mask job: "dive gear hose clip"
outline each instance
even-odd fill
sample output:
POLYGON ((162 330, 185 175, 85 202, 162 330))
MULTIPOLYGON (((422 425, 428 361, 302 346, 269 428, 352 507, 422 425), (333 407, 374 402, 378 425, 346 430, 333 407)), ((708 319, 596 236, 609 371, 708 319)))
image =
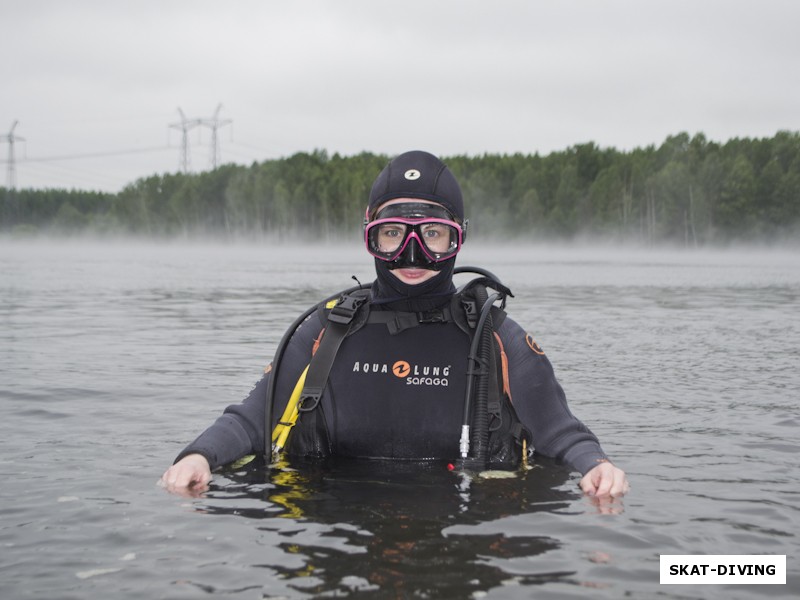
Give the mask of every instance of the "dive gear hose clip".
POLYGON ((314 386, 314 387, 309 386, 304 388, 298 404, 297 412, 312 412, 318 405, 323 392, 323 388, 314 386))

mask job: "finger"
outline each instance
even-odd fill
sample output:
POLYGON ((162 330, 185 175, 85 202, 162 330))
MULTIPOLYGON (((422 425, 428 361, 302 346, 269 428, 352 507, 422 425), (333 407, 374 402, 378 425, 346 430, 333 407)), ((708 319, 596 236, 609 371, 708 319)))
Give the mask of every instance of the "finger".
POLYGON ((595 492, 596 496, 609 496, 614 483, 614 479, 613 474, 602 473, 595 492))
POLYGON ((579 484, 580 487, 583 492, 588 495, 591 496, 595 495, 597 487, 594 476, 594 474, 590 472, 583 476, 579 484))
POLYGON ((191 487, 197 483, 200 483, 202 479, 202 472, 192 469, 190 470, 182 470, 176 479, 175 485, 179 487, 191 487))
POLYGON ((168 487, 174 485, 175 478, 176 476, 174 467, 171 467, 165 471, 161 477, 161 481, 164 485, 168 487))
POLYGON ((194 485, 200 487, 205 487, 209 483, 211 479, 211 475, 206 471, 202 470, 196 473, 190 485, 194 485))
POLYGON ((162 478, 165 482, 168 488, 173 489, 183 487, 187 487, 191 484, 195 477, 195 473, 193 470, 184 468, 178 466, 174 466, 167 470, 162 478))
POLYGON ((630 486, 625 473, 621 471, 617 471, 614 478, 614 482, 610 491, 611 497, 619 497, 623 496, 630 491, 630 486))

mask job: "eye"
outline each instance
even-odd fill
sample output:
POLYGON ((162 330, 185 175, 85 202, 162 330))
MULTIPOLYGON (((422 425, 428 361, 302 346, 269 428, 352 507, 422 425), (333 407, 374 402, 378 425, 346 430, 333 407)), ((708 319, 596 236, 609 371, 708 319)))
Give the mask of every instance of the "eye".
POLYGON ((436 224, 430 224, 432 225, 427 225, 422 228, 422 232, 423 236, 430 239, 434 239, 441 236, 445 234, 443 226, 436 224))
POLYGON ((401 235, 402 235, 402 233, 400 229, 396 228, 388 228, 381 231, 381 235, 388 237, 397 237, 401 235))
POLYGON ((384 224, 379 226, 378 233, 381 238, 388 239, 393 239, 402 238, 405 234, 406 229, 403 225, 395 224, 384 224))

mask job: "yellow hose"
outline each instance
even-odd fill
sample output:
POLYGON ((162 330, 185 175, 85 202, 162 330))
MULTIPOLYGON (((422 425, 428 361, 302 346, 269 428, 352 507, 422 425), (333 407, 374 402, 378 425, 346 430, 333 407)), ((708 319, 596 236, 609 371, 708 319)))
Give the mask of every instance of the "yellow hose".
POLYGON ((272 432, 273 452, 279 452, 284 446, 289 434, 297 419, 299 414, 298 405, 309 367, 307 366, 300 376, 295 386, 283 413, 278 423, 272 432))

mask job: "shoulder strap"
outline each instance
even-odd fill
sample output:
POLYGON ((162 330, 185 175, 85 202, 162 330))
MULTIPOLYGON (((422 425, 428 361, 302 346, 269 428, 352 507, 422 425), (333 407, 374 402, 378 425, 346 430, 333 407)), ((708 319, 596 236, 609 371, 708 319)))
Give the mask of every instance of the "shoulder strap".
POLYGON ((311 360, 305 382, 300 396, 298 408, 299 412, 310 412, 316 408, 327 383, 328 377, 337 353, 340 346, 350 330, 362 305, 367 301, 367 295, 354 293, 343 295, 330 310, 327 319, 327 324, 318 347, 311 360))

